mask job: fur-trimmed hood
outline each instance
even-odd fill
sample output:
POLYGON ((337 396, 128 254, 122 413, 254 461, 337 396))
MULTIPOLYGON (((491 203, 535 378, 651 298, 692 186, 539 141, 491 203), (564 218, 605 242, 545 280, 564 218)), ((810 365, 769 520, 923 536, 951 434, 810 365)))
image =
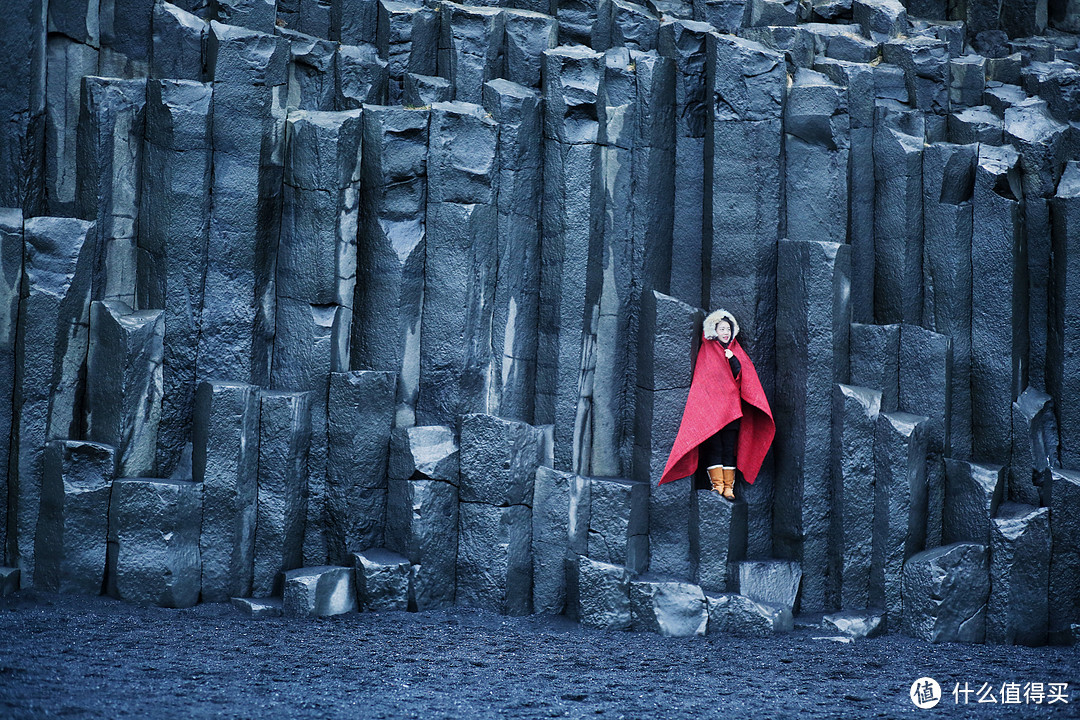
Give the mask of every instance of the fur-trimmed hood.
POLYGON ((718 309, 707 316, 704 322, 704 334, 706 339, 715 340, 719 340, 717 328, 720 321, 725 319, 730 323, 732 330, 732 339, 739 335, 739 326, 733 315, 724 309, 718 309))

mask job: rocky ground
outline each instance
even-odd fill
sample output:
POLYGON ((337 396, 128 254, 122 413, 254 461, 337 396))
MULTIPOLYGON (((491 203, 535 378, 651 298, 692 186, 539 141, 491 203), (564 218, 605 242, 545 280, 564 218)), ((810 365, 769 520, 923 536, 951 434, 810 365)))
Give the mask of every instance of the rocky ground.
POLYGON ((136 606, 113 600, 23 591, 0 602, 0 717, 355 718, 571 717, 576 718, 883 718, 921 715, 977 717, 1080 717, 1080 648, 1027 648, 956 644, 926 645, 897 635, 845 644, 813 639, 821 633, 806 629, 764 640, 717 636, 672 640, 651 634, 593 631, 558 617, 509 618, 468 609, 419 613, 365 613, 316 620, 248 619, 227 604, 204 604, 184 611, 136 606), (1070 704, 986 704, 957 707, 952 695, 953 684, 994 685, 996 697, 1005 682, 1069 682, 1070 704), (921 711, 908 699, 912 681, 928 674, 946 689, 939 707, 921 711))

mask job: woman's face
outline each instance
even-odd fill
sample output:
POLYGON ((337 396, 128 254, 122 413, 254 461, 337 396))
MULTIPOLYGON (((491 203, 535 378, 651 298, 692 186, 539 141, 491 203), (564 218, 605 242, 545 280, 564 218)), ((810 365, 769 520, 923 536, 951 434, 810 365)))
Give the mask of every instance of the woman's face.
POLYGON ((722 343, 728 343, 731 339, 731 327, 727 320, 723 320, 718 323, 717 332, 719 339, 722 343))

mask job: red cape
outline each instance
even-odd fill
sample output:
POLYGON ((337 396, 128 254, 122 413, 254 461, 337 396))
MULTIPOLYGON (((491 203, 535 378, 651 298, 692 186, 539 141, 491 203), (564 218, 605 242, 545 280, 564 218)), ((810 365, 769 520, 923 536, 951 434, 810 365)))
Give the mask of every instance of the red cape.
POLYGON ((741 418, 736 463, 748 483, 754 482, 775 434, 775 426, 769 405, 752 362, 735 338, 728 345, 741 364, 741 381, 737 384, 721 344, 715 340, 703 339, 698 354, 688 398, 678 433, 659 484, 693 475, 699 464, 699 445, 735 419, 741 418))

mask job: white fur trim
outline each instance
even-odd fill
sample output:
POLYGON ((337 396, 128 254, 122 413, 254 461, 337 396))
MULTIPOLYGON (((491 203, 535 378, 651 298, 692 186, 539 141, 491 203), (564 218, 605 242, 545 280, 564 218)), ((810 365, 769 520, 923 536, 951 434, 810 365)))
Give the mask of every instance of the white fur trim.
POLYGON ((723 309, 718 309, 707 316, 704 322, 704 334, 707 339, 718 340, 717 327, 721 319, 727 319, 732 328, 732 338, 735 338, 739 332, 739 326, 733 315, 729 312, 723 309))

